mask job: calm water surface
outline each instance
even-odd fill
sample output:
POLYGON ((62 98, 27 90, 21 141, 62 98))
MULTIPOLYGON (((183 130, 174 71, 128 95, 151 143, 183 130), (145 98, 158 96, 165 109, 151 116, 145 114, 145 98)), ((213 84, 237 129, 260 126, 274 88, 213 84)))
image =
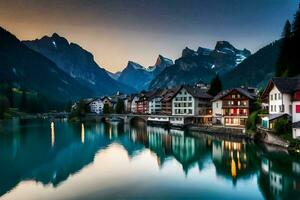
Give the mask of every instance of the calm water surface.
POLYGON ((0 124, 0 199, 86 199, 139 199, 143 198, 154 199, 196 199, 300 199, 300 161, 284 152, 279 152, 272 148, 265 148, 242 141, 235 141, 219 139, 205 134, 193 137, 194 133, 186 133, 179 131, 147 126, 139 124, 130 126, 116 123, 110 124, 100 123, 82 124, 71 124, 61 121, 57 121, 52 128, 49 121, 29 121, 25 122, 11 121, 0 124))

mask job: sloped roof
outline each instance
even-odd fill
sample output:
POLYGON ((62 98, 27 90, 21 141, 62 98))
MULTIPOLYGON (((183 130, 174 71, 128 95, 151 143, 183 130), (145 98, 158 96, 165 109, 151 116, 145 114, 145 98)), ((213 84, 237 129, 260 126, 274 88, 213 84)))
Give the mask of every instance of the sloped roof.
POLYGON ((221 99, 230 93, 235 90, 236 91, 251 99, 253 99, 257 96, 256 95, 255 93, 252 93, 247 90, 243 88, 232 88, 224 91, 222 91, 215 96, 212 100, 213 101, 211 102, 216 101, 221 99))
POLYGON ((270 91, 273 88, 274 84, 281 93, 292 94, 298 90, 300 90, 300 77, 298 76, 295 77, 284 78, 280 77, 275 77, 270 80, 262 95, 262 99, 263 99, 267 98, 270 91))
POLYGON ((300 128, 300 121, 296 122, 295 121, 292 125, 293 128, 300 128))
POLYGON ((195 86, 188 86, 184 85, 180 87, 177 91, 172 97, 172 98, 176 96, 180 90, 185 89, 186 89, 188 93, 190 93, 193 97, 197 98, 206 99, 212 99, 213 97, 200 88, 195 86))

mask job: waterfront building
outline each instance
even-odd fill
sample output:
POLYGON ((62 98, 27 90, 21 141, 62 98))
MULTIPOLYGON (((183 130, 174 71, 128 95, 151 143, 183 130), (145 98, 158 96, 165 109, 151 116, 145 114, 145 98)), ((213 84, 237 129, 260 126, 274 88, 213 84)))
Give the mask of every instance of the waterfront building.
POLYGON ((220 92, 218 95, 216 95, 212 101, 212 110, 213 124, 217 124, 221 125, 228 126, 244 127, 247 119, 252 110, 252 104, 256 97, 256 90, 253 88, 233 88, 228 90, 220 92))
POLYGON ((162 94, 162 90, 157 90, 154 94, 149 97, 149 114, 159 114, 161 112, 162 108, 162 98, 163 100, 162 94))
POLYGON ((177 88, 167 89, 163 90, 161 96, 162 96, 161 105, 161 109, 160 113, 164 115, 172 115, 172 98, 175 93, 180 89, 178 86, 177 88))
POLYGON ((113 108, 114 105, 114 101, 113 103, 112 100, 108 97, 106 96, 101 99, 103 103, 103 108, 106 103, 109 107, 109 108, 113 108))
POLYGON ((94 113, 99 114, 103 113, 103 109, 104 105, 102 100, 100 98, 96 98, 94 99, 88 103, 89 109, 90 107, 90 112, 94 113))
POLYGON ((264 128, 273 129, 276 121, 281 118, 286 118, 291 119, 292 123, 293 131, 293 138, 300 138, 300 77, 286 78, 281 78, 275 77, 270 80, 261 97, 264 103, 268 103, 268 107, 269 115, 262 117, 262 125, 264 128))
POLYGON ((175 125, 186 124, 188 123, 193 124, 209 124, 211 121, 211 105, 210 101, 213 97, 207 93, 199 87, 195 86, 181 86, 179 90, 173 95, 172 100, 172 117, 170 118, 170 122, 175 125))
POLYGON ((133 95, 131 102, 131 109, 130 107, 131 113, 137 113, 137 102, 139 99, 139 95, 133 95))

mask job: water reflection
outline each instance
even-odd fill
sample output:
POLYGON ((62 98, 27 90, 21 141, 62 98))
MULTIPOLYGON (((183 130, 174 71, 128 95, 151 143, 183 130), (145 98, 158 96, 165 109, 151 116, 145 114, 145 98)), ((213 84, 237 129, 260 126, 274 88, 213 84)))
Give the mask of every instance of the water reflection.
MULTIPOLYGON (((292 197, 298 198, 300 194, 300 161, 286 154, 275 153, 262 150, 258 146, 241 141, 224 140, 208 135, 202 135, 193 138, 190 133, 185 133, 179 130, 170 130, 162 128, 139 125, 135 126, 124 125, 119 123, 105 124, 69 124, 65 122, 50 123, 51 134, 49 138, 49 121, 38 121, 18 124, 19 129, 2 129, 0 133, 0 162, 1 166, 0 175, 0 197, 14 188, 21 182, 25 180, 33 180, 46 185, 50 184, 54 187, 58 187, 63 183, 68 181, 68 177, 82 172, 85 167, 93 163, 96 157, 100 156, 99 152, 104 151, 116 144, 121 145, 126 152, 129 160, 140 157, 144 157, 145 151, 150 151, 155 158, 159 170, 156 174, 157 181, 162 181, 170 187, 174 184, 171 180, 177 180, 176 184, 182 187, 173 193, 184 192, 183 188, 189 185, 191 191, 195 186, 187 181, 195 179, 200 182, 210 171, 209 178, 217 183, 220 178, 235 189, 225 186, 211 189, 238 197, 252 193, 267 199, 284 199, 292 197), (185 175, 185 180, 178 180, 180 174, 176 173, 164 178, 162 172, 164 168, 175 169, 178 164, 185 175), (252 184, 253 187, 251 191, 241 189, 242 185, 252 184), (228 193, 229 189, 236 193, 228 193), (253 178, 258 181, 252 183, 253 178)), ((146 195, 151 190, 140 190, 141 196, 146 195)), ((120 154, 120 150, 116 150, 112 156, 120 154)), ((143 179, 145 185, 152 180, 143 179)), ((102 163, 102 165, 114 165, 114 163, 102 163)), ((193 193, 202 194, 195 189, 193 193)), ((145 172, 150 169, 146 167, 145 172)), ((211 192, 207 189, 206 193, 211 192)))
POLYGON ((53 147, 55 143, 55 137, 54 126, 54 122, 51 122, 51 146, 53 147))

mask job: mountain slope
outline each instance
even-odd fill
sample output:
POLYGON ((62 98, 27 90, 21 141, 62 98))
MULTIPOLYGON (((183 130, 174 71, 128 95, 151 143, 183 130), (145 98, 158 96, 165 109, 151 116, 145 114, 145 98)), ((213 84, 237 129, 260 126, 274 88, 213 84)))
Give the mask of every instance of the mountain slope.
POLYGON ((241 62, 246 58, 252 54, 248 49, 239 50, 232 46, 229 42, 225 41, 218 41, 214 49, 210 49, 199 47, 197 51, 187 48, 183 49, 181 57, 175 61, 175 64, 167 68, 158 75, 150 84, 150 89, 172 87, 183 84, 194 84, 200 81, 209 82, 214 77, 216 73, 223 74, 233 69, 241 62))
POLYGON ((221 77, 222 83, 225 88, 234 87, 242 85, 246 85, 258 87, 263 87, 267 82, 274 74, 277 60, 279 53, 281 41, 280 40, 272 43, 266 46, 259 50, 255 53, 247 58, 234 69, 228 73, 221 77))
POLYGON ((153 74, 145 69, 145 68, 137 63, 130 61, 129 61, 126 67, 121 73, 119 79, 118 77, 118 81, 124 83, 133 87, 137 90, 139 91, 144 89, 148 89, 148 86, 150 82, 153 78, 153 74))
POLYGON ((172 65, 173 65, 173 61, 161 55, 159 55, 157 59, 155 64, 146 68, 137 63, 130 61, 129 61, 127 65, 124 69, 119 76, 118 81, 124 83, 133 87, 137 90, 140 91, 144 89, 146 89, 147 90, 151 81, 166 68, 172 65))
POLYGON ((76 44, 70 43, 64 38, 55 33, 51 37, 45 36, 43 38, 30 41, 24 41, 24 44, 36 51, 42 54, 57 64, 58 67, 85 86, 89 88, 94 91, 96 95, 111 94, 117 91, 128 93, 134 91, 134 89, 127 86, 118 82, 110 77, 107 73, 105 69, 99 67, 95 61, 92 54, 76 44))
POLYGON ((53 101, 60 102, 64 102, 71 99, 79 99, 77 98, 88 96, 94 93, 69 76, 57 67, 56 64, 37 52, 29 48, 25 45, 12 34, 0 27, 0 82, 8 82, 17 86, 27 88, 25 89, 33 90, 53 101))

